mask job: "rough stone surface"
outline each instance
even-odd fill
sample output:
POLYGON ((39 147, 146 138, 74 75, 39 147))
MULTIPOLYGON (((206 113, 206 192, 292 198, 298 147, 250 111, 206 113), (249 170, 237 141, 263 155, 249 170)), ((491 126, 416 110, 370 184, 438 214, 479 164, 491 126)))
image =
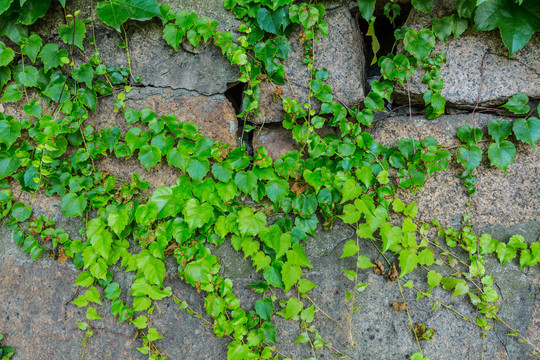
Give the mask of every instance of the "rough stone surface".
MULTIPOLYGON (((176 51, 164 41, 161 20, 155 20, 145 22, 129 21, 124 25, 127 36, 127 43, 132 61, 133 76, 142 76, 141 85, 191 90, 207 95, 223 93, 227 90, 228 84, 236 82, 240 75, 237 69, 231 66, 226 57, 222 55, 221 50, 210 41, 206 44, 201 44, 198 50, 187 47, 181 47, 176 51)), ((80 19, 92 18, 94 22, 94 30, 90 24, 86 24, 87 36, 84 44, 85 52, 76 51, 74 55, 75 63, 84 62, 94 53, 94 46, 88 43, 88 39, 94 32, 98 50, 103 63, 109 66, 128 67, 126 50, 121 48, 117 43, 126 43, 125 35, 102 23, 86 1, 77 0, 74 7, 82 10, 79 16, 80 19)), ((216 0, 199 2, 195 1, 174 0, 168 2, 172 10, 177 11, 181 9, 199 14, 221 23, 217 30, 228 31, 236 29, 239 24, 234 15, 225 9, 221 0, 216 0)), ((59 24, 65 23, 64 12, 59 4, 55 3, 50 9, 46 20, 39 20, 34 27, 41 36, 55 41, 61 46, 65 46, 57 35, 59 24)))
MULTIPOLYGON (((321 41, 315 44, 315 68, 326 68, 329 72, 328 84, 332 87, 335 100, 342 102, 348 106, 356 104, 364 99, 364 90, 365 74, 364 65, 365 61, 362 49, 363 41, 358 27, 349 10, 343 6, 327 13, 325 19, 328 24, 328 37, 321 37, 321 41)), ((281 85, 280 88, 284 91, 282 97, 296 97, 300 103, 308 102, 308 85, 309 73, 306 65, 302 63, 304 48, 299 39, 300 30, 296 29, 289 37, 290 43, 289 61, 285 65, 285 72, 290 84, 281 85)), ((261 83, 259 114, 250 120, 257 124, 282 121, 284 113, 282 103, 279 98, 275 99, 273 86, 268 83, 261 83)), ((321 106, 312 101, 314 108, 321 106)))
MULTIPOLYGON (((478 101, 480 107, 490 107, 502 105, 512 96, 518 93, 524 93, 532 99, 540 100, 540 34, 536 33, 525 47, 509 58, 509 53, 503 44, 498 30, 487 32, 473 32, 468 30, 455 41, 450 37, 445 44, 437 40, 434 52, 446 52, 447 62, 442 66, 441 75, 444 79, 444 88, 441 93, 447 100, 448 105, 460 108, 473 109, 478 101)), ((434 7, 433 16, 413 9, 406 25, 416 30, 430 26, 433 18, 439 18, 451 14, 455 8, 455 1, 439 0, 434 7)), ((427 89, 426 85, 422 83, 423 71, 417 71, 408 84, 412 101, 422 101, 422 95, 427 89)), ((407 86, 397 86, 393 94, 397 100, 404 103, 407 101, 407 86)))
MULTIPOLYGON (((291 151, 300 149, 298 142, 294 139, 290 130, 285 129, 279 124, 272 124, 254 130, 253 141, 253 147, 256 148, 262 146, 266 148, 269 154, 274 160, 279 158, 287 153, 291 151)), ((329 127, 325 127, 317 131, 319 135, 323 137, 330 133, 334 133, 333 129, 329 127)))
MULTIPOLYGON (((196 124, 203 135, 211 138, 215 141, 219 141, 236 146, 237 119, 232 105, 223 95, 205 96, 182 90, 174 90, 170 88, 136 87, 126 95, 126 108, 133 108, 137 110, 148 107, 159 116, 173 114, 182 122, 190 121, 196 124)), ((115 105, 112 96, 105 101, 101 102, 97 115, 93 116, 90 120, 94 126, 99 127, 109 124, 119 126, 123 132, 128 130, 122 112, 114 112, 115 105)))
POLYGON ((130 55, 133 60, 132 70, 135 76, 143 75, 141 84, 146 86, 165 87, 198 91, 202 94, 208 95, 226 92, 228 84, 236 82, 240 75, 237 69, 232 67, 219 48, 210 42, 199 46, 199 50, 195 51, 186 47, 179 48, 177 52, 165 42, 162 37, 163 28, 160 22, 154 21, 150 23, 135 24, 131 27, 132 32, 129 36, 130 55))

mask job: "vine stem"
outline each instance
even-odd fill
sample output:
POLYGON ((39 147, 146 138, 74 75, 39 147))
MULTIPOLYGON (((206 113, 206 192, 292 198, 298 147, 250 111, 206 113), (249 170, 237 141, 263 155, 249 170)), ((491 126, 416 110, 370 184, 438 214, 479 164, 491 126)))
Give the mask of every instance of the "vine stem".
POLYGON ((308 338, 308 342, 309 341, 312 353, 314 359, 317 360, 316 354, 316 350, 315 349, 312 341, 309 335, 307 328, 307 324, 304 322, 303 321, 303 326, 308 338))
MULTIPOLYGON (((349 313, 348 320, 349 339, 351 347, 351 348, 355 348, 354 337, 352 331, 352 320, 354 312, 354 308, 356 297, 356 290, 358 282, 358 266, 355 266, 355 275, 353 291, 349 313)), ((356 236, 356 245, 358 249, 359 247, 359 238, 357 234, 356 236)))
POLYGON ((535 352, 535 356, 539 356, 540 358, 540 349, 536 346, 533 344, 518 331, 511 327, 507 322, 502 319, 497 315, 495 315, 495 319, 503 324, 514 333, 516 333, 516 336, 520 338, 523 341, 532 347, 536 353, 535 352))
POLYGON ((306 294, 306 298, 315 306, 318 311, 319 311, 325 316, 329 319, 340 325, 341 325, 341 322, 340 322, 329 315, 316 304, 313 299, 306 294))
MULTIPOLYGON (((414 328, 412 320, 408 306, 406 306, 405 310, 406 310, 408 317, 411 332, 412 332, 414 336, 421 354, 423 358, 423 352, 417 335, 414 331, 414 328)), ((375 248, 383 257, 389 266, 391 267, 392 263, 390 262, 386 256, 379 248, 375 243, 373 239, 369 239, 375 248)), ((405 299, 401 283, 399 277, 396 278, 398 284, 401 296, 404 302, 406 303, 406 299, 405 299)), ((352 225, 350 226, 354 229, 352 225)))

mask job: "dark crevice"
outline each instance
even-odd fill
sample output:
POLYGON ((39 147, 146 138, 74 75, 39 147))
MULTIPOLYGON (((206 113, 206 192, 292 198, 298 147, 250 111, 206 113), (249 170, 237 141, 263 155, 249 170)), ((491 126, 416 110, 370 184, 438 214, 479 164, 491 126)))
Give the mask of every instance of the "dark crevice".
MULTIPOLYGON (((374 26, 375 34, 379 42, 380 46, 377 56, 380 57, 388 54, 395 50, 394 45, 395 40, 394 35, 394 31, 402 26, 405 22, 411 9, 411 6, 406 4, 401 4, 401 11, 399 16, 395 19, 393 25, 390 21, 383 13, 382 7, 375 11, 376 20, 374 26)), ((369 84, 380 76, 380 69, 377 63, 370 65, 374 56, 372 48, 372 36, 366 36, 368 29, 369 23, 361 17, 360 12, 356 12, 356 18, 360 29, 364 37, 364 53, 366 61, 366 78, 369 84)))
MULTIPOLYGON (((227 99, 231 104, 235 110, 236 116, 240 114, 242 110, 243 96, 244 94, 245 84, 241 82, 230 84, 229 83, 228 88, 224 94, 227 99)), ((237 133, 238 145, 244 143, 246 147, 247 152, 251 155, 253 154, 253 137, 252 132, 244 132, 245 118, 238 118, 238 128, 237 133)))

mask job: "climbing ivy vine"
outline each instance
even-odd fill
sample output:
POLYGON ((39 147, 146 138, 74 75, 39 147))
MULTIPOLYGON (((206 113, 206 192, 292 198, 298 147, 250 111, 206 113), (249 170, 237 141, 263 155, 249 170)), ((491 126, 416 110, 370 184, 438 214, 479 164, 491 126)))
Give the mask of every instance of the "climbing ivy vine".
MULTIPOLYGON (((186 11, 173 12, 167 4, 158 6, 155 0, 98 1, 96 8, 98 18, 124 35, 124 21, 160 18, 163 26, 163 39, 176 51, 184 40, 195 47, 212 41, 241 73, 239 81, 247 84, 240 117, 247 120, 258 111, 261 82, 271 82, 285 112, 283 124, 302 147, 274 161, 261 146, 250 155, 243 145, 232 148, 202 135, 194 124, 180 121, 174 114, 157 114, 148 108, 137 110, 127 107, 125 100, 133 84, 129 68, 116 68, 102 63, 97 46, 89 62, 76 65, 73 50, 96 45, 88 30, 93 19, 79 19, 79 12, 60 1, 68 15, 57 31, 65 46, 45 42, 38 34, 29 32, 28 26, 45 15, 52 1, 0 1, 1 33, 12 43, 0 42, 0 85, 3 89, 2 102, 24 102, 22 120, 0 113, 0 205, 4 226, 12 230, 15 243, 36 260, 45 252, 63 262, 70 258, 81 271, 74 285, 86 289, 72 303, 86 310, 87 321, 76 324, 84 333, 83 348, 92 336, 94 322, 102 318, 100 304, 107 298, 113 316, 136 327, 142 346, 137 349, 151 359, 166 359, 157 346, 162 336, 150 323, 157 301, 171 296, 180 308, 201 319, 209 319, 216 337, 229 337, 228 360, 288 358, 277 351, 275 315, 298 322, 303 330, 296 342, 310 345, 314 360, 322 347, 347 357, 322 337, 313 321, 322 311, 308 294, 317 285, 303 276, 312 267, 303 245, 319 224, 330 230, 337 218, 354 228, 357 238, 346 242, 341 258, 355 257, 356 267, 342 271, 353 284, 345 299, 351 303, 349 322, 350 344, 355 346, 350 320, 358 308, 356 299, 370 284, 358 282, 359 272, 370 268, 406 289, 415 289, 418 300, 425 298, 458 314, 457 310, 431 294, 439 285, 456 296, 467 296, 479 314, 474 320, 463 317, 486 332, 498 318, 497 293, 483 265, 486 256, 494 252, 502 265, 518 257, 521 268, 540 262, 540 244, 526 244, 523 237, 515 234, 507 243, 474 232, 466 210, 461 230, 442 227, 435 219, 428 224, 418 220, 416 203, 405 204, 396 196, 398 188, 417 192, 432 174, 446 170, 453 159, 450 151, 440 146, 435 138, 398 140, 397 147, 378 144, 366 130, 373 122, 375 112, 384 111, 396 83, 405 83, 417 69, 424 70, 426 118, 434 119, 446 111, 441 70, 446 58, 443 53, 432 54, 437 38, 443 42, 464 32, 473 16, 479 29, 499 26, 504 40, 507 28, 481 21, 487 6, 505 6, 506 2, 487 1, 477 6, 460 0, 456 15, 434 20, 432 29, 413 30, 402 26, 394 35, 405 51, 377 58, 382 73, 361 105, 348 107, 334 100, 327 70, 315 68, 315 42, 329 33, 323 4, 294 3, 290 0, 226 0, 224 4, 241 21, 239 37, 217 30, 218 23, 186 11), (220 275, 220 262, 207 245, 218 246, 227 241, 250 262, 263 279, 250 287, 261 296, 252 309, 242 309, 231 280, 220 275), (100 170, 98 161, 107 155, 126 160, 135 156, 148 171, 162 161, 182 172, 173 186, 161 186, 150 193, 149 184, 136 173, 126 182, 100 170), (297 26, 304 48, 303 60, 309 70, 309 102, 283 96, 277 89, 288 84, 283 64, 288 58, 289 45, 287 37, 297 26), (63 216, 81 220, 80 238, 73 239, 50 218, 32 216, 32 208, 13 194, 17 185, 22 191, 60 197, 63 216), (178 264, 178 276, 204 296, 205 314, 197 313, 165 283, 165 257, 173 255, 178 264), (94 126, 89 119, 102 96, 112 96, 129 129, 124 133, 116 126, 94 126), (111 270, 112 265, 134 274, 133 282, 125 295, 111 270), (387 264, 363 256, 358 239, 369 239, 387 264), (429 289, 421 289, 406 277, 416 270, 425 270, 429 289), (339 128, 339 135, 319 136, 316 130, 328 126, 339 128), (284 301, 274 294, 273 288, 297 294, 284 301), (453 271, 447 274, 432 265, 448 265, 453 271), (458 247, 466 252, 468 259, 453 252, 458 247), (399 223, 391 222, 390 215, 399 215, 399 223), (280 215, 275 222, 268 221, 270 215, 280 215)), ((531 116, 527 96, 518 93, 503 107, 524 117, 513 122, 494 120, 488 124, 489 144, 487 151, 491 164, 506 171, 517 155, 510 135, 534 148, 540 137, 540 119, 531 116)), ((474 173, 482 159, 482 130, 464 126, 456 134, 462 142, 455 159, 464 167, 463 179, 471 196, 478 181, 474 173)), ((414 325, 409 313, 410 329, 420 348, 410 359, 426 359, 419 342, 433 337, 434 331, 421 324, 414 325)), ((362 16, 373 24, 374 1, 358 1, 362 16)), ((393 21, 400 12, 399 4, 385 5, 385 14, 393 21)), ((413 1, 414 7, 430 12, 432 1, 413 1)), ((512 335, 538 349, 512 328, 512 335)), ((525 37, 511 46, 511 53, 525 42, 525 37)))

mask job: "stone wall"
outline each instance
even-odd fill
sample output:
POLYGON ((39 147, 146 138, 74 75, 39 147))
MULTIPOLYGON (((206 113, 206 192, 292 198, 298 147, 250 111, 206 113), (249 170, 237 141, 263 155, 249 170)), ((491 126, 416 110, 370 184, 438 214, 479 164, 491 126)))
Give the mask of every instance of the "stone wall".
MULTIPOLYGON (((489 119, 500 118, 498 107, 516 92, 526 93, 535 105, 540 99, 540 35, 536 34, 525 48, 510 59, 496 31, 479 33, 469 30, 455 41, 450 39, 447 44, 437 43, 436 51, 446 51, 448 61, 441 71, 446 85, 442 93, 448 100, 447 114, 432 121, 397 110, 389 114, 376 114, 376 123, 369 130, 375 139, 385 145, 395 145, 399 138, 435 136, 443 146, 457 146, 456 129, 463 124, 485 128, 489 119)), ((160 21, 132 22, 126 26, 133 73, 143 78, 127 96, 127 107, 149 107, 158 114, 174 113, 182 120, 196 123, 203 134, 234 147, 238 145, 238 130, 243 120, 237 118, 233 103, 241 100, 238 89, 228 92, 237 82, 239 73, 212 43, 195 49, 185 44, 176 52, 162 40, 160 21)), ((70 263, 43 258, 34 263, 13 244, 11 231, 0 229, 0 332, 6 335, 5 342, 18 350, 14 360, 79 359, 83 350, 80 344, 83 334, 74 324, 84 320, 85 312, 70 304, 79 291, 72 286, 79 271, 70 263)), ((521 233, 529 243, 540 240, 540 151, 533 152, 529 146, 518 145, 515 164, 510 165, 507 173, 489 166, 486 158, 478 170, 479 185, 471 210, 473 223, 481 230, 505 241, 514 233, 521 233)), ((361 308, 352 320, 357 347, 351 349, 347 330, 320 314, 315 322, 321 334, 339 350, 355 359, 405 359, 417 350, 405 313, 392 310, 392 302, 402 301, 398 285, 366 270, 360 280, 371 284, 360 297, 361 308)), ((365 25, 356 12, 356 1, 327 1, 329 37, 316 45, 316 66, 328 69, 336 100, 348 107, 360 103, 370 88, 366 78, 366 39, 361 30, 365 25)), ((338 221, 330 232, 318 231, 306 244, 308 256, 315 267, 307 276, 320 286, 313 293, 314 300, 333 318, 345 324, 349 308, 344 298, 347 281, 339 269, 349 263, 339 258, 343 244, 354 236, 354 231, 338 221)), ((540 347, 540 265, 521 271, 516 261, 501 268, 494 256, 490 256, 487 265, 501 293, 501 316, 540 347)), ((159 303, 152 325, 165 337, 157 343, 170 359, 226 359, 227 339, 217 339, 210 330, 167 299, 159 303)), ((482 344, 478 330, 448 311, 431 309, 431 304, 417 301, 411 290, 405 296, 415 320, 438 330, 433 341, 423 343, 424 353, 432 359, 479 359, 482 344)), ((436 216, 443 225, 459 226, 468 198, 460 176, 461 168, 454 163, 449 170, 431 177, 415 196, 402 191, 400 198, 418 203, 420 220, 429 221, 436 216)), ((283 114, 280 104, 274 100, 272 84, 261 85, 261 106, 258 117, 247 119, 257 128, 249 139, 254 147, 265 146, 274 159, 298 147, 289 132, 280 127, 283 114)), ((88 359, 144 359, 138 351, 134 328, 113 319, 106 305, 98 311, 104 316, 87 346, 88 359)), ((235 288, 245 308, 251 308, 257 296, 246 286, 259 280, 250 264, 226 244, 213 251, 222 258, 223 275, 235 279, 235 288)), ((126 180, 137 172, 153 187, 174 184, 179 171, 160 164, 149 173, 136 160, 120 161, 114 158, 104 158, 96 166, 126 180)), ((485 359, 533 360, 530 348, 505 335, 509 330, 497 324, 486 338, 485 359)), ((98 48, 106 64, 127 66, 125 52, 116 43, 122 40, 119 34, 101 24, 83 0, 76 0, 75 7, 83 10, 80 18, 94 16, 98 48)), ((219 21, 219 30, 235 31, 239 24, 235 17, 224 9, 222 0, 174 0, 168 2, 173 10, 185 9, 219 21)), ((297 31, 291 34, 291 55, 285 69, 291 86, 282 86, 285 95, 307 99, 307 70, 300 59, 302 53, 297 31)), ((31 202, 36 214, 46 214, 72 234, 77 234, 78 222, 63 218, 58 197, 24 193, 20 201, 31 202)), ((301 331, 296 323, 277 318, 279 351, 299 360, 311 356, 309 347, 292 343, 301 331)), ((177 278, 175 261, 168 261, 166 284, 202 312, 202 297, 177 278)), ((128 129, 122 116, 115 112, 112 98, 104 101, 88 122, 97 127, 107 124, 116 125, 124 132, 128 129)), ((420 100, 425 89, 419 72, 407 86, 395 89, 393 109, 420 100)), ((432 16, 413 10, 406 23, 412 28, 427 26, 432 18, 447 15, 453 1, 437 1, 432 16)), ((56 5, 48 19, 35 25, 40 34, 59 43, 56 28, 63 20, 62 10, 56 5)), ((448 292, 441 291, 436 294, 468 317, 475 317, 475 311, 466 300, 451 298, 448 292)), ((6 113, 21 116, 21 103, 2 104, 6 113)), ((373 260, 379 256, 367 240, 361 251, 373 260)), ((118 271, 122 288, 128 289, 132 279, 118 271)), ((91 55, 92 47, 88 45, 85 52, 77 53, 76 60, 81 61, 91 55)), ((416 275, 413 280, 422 287, 425 283, 424 276, 416 275)), ((331 351, 324 350, 320 358, 330 358, 331 351)), ((322 129, 327 133, 337 130, 322 129)))

